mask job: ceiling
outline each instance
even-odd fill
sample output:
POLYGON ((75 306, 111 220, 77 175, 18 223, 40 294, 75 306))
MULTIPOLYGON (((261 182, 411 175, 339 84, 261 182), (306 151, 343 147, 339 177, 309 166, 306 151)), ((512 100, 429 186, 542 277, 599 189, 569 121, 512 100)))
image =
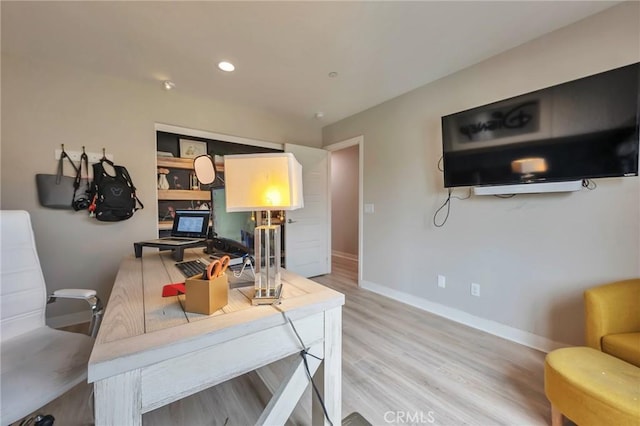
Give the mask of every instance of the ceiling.
POLYGON ((293 119, 326 125, 371 107, 616 4, 610 1, 408 2, 135 2, 2 2, 2 52, 47 61, 53 61, 126 79, 152 83, 162 90, 161 81, 171 79, 181 93, 266 109, 293 119), (222 60, 232 61, 237 68, 232 74, 219 71, 215 65, 222 60), (313 117, 318 111, 325 113, 321 121, 313 117), (339 73, 334 79, 327 75, 332 72, 339 73))

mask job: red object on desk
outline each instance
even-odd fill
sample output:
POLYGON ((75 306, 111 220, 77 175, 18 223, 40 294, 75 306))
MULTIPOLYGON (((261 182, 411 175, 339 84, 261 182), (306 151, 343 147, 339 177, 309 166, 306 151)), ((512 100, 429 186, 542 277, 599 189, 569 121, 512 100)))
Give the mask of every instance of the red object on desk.
POLYGON ((162 297, 165 297, 176 296, 180 294, 184 294, 186 293, 185 284, 183 283, 174 283, 172 284, 168 284, 164 286, 163 285, 162 293, 162 297))

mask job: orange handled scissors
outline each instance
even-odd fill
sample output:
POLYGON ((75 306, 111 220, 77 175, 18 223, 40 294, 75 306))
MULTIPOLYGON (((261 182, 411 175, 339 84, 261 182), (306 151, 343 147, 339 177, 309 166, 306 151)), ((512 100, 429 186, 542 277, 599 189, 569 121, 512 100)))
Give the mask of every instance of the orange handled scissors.
POLYGON ((225 273, 230 263, 230 256, 226 255, 220 258, 213 261, 207 266, 206 275, 207 273, 207 279, 216 278, 225 273))

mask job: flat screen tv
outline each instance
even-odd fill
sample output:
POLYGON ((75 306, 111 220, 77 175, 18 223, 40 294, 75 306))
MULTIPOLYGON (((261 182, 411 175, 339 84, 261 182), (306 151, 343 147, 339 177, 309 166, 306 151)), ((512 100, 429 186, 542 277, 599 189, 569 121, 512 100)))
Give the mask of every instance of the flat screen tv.
POLYGON ((442 117, 444 187, 502 185, 568 181, 607 177, 638 176, 639 127, 640 117, 639 101, 640 63, 631 65, 442 117))

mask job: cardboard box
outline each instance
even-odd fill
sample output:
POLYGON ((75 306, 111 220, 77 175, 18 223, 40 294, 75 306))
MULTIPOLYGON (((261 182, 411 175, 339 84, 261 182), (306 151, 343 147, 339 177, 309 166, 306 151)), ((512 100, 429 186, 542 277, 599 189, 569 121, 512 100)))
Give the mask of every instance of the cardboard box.
POLYGON ((228 291, 229 287, 227 274, 208 280, 201 279, 201 275, 197 275, 186 279, 185 284, 186 289, 185 300, 185 311, 209 315, 227 305, 228 303, 228 291))

